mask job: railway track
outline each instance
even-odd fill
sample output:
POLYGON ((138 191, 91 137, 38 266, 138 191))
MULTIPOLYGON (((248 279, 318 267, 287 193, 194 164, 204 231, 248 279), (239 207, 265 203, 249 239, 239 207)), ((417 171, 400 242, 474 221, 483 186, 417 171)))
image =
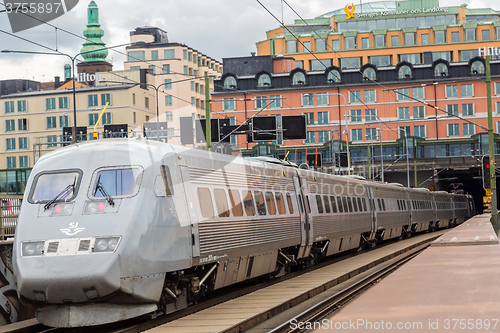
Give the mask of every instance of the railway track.
MULTIPOLYGON (((57 333, 61 332, 78 333, 131 333, 142 332, 189 315, 252 292, 299 276, 313 271, 371 251, 373 251, 369 249, 332 258, 312 267, 288 274, 282 277, 259 283, 246 283, 223 289, 224 295, 211 295, 205 298, 202 302, 166 316, 159 316, 155 318, 143 317, 113 324, 83 328, 63 329, 51 328, 40 324, 34 319, 0 327, 0 333, 35 333, 46 332, 57 333)), ((301 314, 301 320, 306 321, 332 312, 341 303, 370 286, 373 282, 392 271, 416 255, 424 247, 423 242, 406 248, 400 251, 388 254, 384 257, 363 267, 357 268, 354 272, 350 272, 338 281, 345 281, 354 276, 364 272, 386 261, 401 255, 405 252, 411 252, 395 262, 390 264, 351 286, 320 303, 319 307, 315 307, 301 314)), ((266 313, 257 318, 249 318, 248 321, 225 332, 240 332, 257 325, 274 315, 271 313, 266 313)), ((289 321, 273 329, 273 332, 293 332, 286 329, 290 327, 289 321)), ((445 231, 439 231, 432 234, 432 238, 426 239, 425 244, 430 242, 441 235, 445 231)), ((380 249, 394 243, 393 241, 378 246, 372 250, 380 249)), ((327 286, 319 286, 316 294, 327 288, 327 286)), ((289 308, 295 305, 295 301, 284 307, 289 308)), ((306 295, 303 300, 310 299, 306 295)))

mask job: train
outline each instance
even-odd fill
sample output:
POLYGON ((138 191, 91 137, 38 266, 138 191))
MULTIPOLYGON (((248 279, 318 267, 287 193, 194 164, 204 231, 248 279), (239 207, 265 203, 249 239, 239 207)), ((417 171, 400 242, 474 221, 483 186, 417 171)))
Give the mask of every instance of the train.
POLYGON ((368 181, 359 177, 340 176, 299 168, 292 163, 272 158, 246 158, 227 155, 136 137, 138 138, 96 140, 67 146, 43 155, 36 163, 27 182, 13 246, 13 268, 20 300, 35 306, 38 322, 53 327, 74 327, 100 325, 139 316, 171 313, 195 303, 208 292, 258 277, 273 278, 316 263, 328 256, 377 244, 386 240, 410 236, 414 233, 457 225, 476 213, 471 196, 403 187, 402 185, 368 181))

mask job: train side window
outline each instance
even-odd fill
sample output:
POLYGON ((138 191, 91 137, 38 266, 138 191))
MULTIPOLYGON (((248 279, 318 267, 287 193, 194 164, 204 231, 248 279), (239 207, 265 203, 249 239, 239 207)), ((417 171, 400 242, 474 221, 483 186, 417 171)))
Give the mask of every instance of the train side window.
POLYGON ((380 198, 377 198, 378 206, 378 210, 381 211, 382 211, 381 201, 380 198))
POLYGON ((233 216, 243 216, 243 211, 241 199, 238 190, 235 190, 229 189, 228 192, 231 204, 233 216))
POLYGON ((323 198, 324 205, 326 213, 331 213, 330 202, 329 204, 328 196, 326 195, 324 195, 323 198))
POLYGON ((361 201, 361 198, 359 197, 357 197, 359 211, 364 211, 361 201))
POLYGON ((218 214, 219 217, 230 217, 229 208, 226 195, 224 190, 222 189, 215 189, 214 192, 214 196, 218 214))
POLYGON ((269 215, 276 215, 276 209, 275 200, 274 196, 272 192, 265 192, 266 201, 269 213, 269 215))
POLYGON ((255 202, 257 207, 257 211, 259 215, 266 215, 266 209, 264 199, 261 191, 254 191, 255 202))
POLYGON ((362 203, 364 211, 367 211, 367 207, 366 200, 367 200, 366 198, 362 198, 362 203))
POLYGON ((277 192, 275 194, 276 199, 276 203, 278 211, 278 213, 282 215, 286 213, 285 207, 282 194, 283 193, 277 192))
POLYGON ((386 208, 385 203, 385 199, 381 199, 382 207, 382 208, 385 212, 386 208))
POLYGON ((243 191, 243 196, 245 211, 247 216, 255 216, 255 208, 252 195, 250 191, 243 191))
POLYGON ((353 197, 352 198, 353 212, 357 212, 359 211, 357 205, 356 199, 357 198, 353 197))
POLYGON ((348 209, 349 212, 353 212, 352 199, 351 197, 347 197, 348 209))
POLYGON ((344 212, 349 212, 348 207, 347 199, 346 197, 342 197, 342 200, 344 212))
POLYGON ((339 196, 337 197, 338 203, 339 212, 342 213, 345 211, 344 208, 344 206, 343 201, 341 196, 339 196))
POLYGON ((398 210, 402 210, 402 209, 401 205, 400 200, 397 200, 398 210))
POLYGON ((338 212, 337 207, 336 199, 334 195, 330 196, 330 199, 333 213, 337 213, 338 212))
POLYGON ((317 208, 319 213, 323 213, 324 211, 322 201, 322 199, 320 195, 316 195, 316 200, 317 208))
POLYGON ((212 199, 209 188, 198 188, 198 199, 200 206, 201 213, 203 218, 213 218, 214 216, 213 206, 212 199))
POLYGON ((287 193, 286 196, 288 206, 289 210, 289 213, 292 214, 294 213, 293 206, 292 198, 291 197, 290 193, 287 193))

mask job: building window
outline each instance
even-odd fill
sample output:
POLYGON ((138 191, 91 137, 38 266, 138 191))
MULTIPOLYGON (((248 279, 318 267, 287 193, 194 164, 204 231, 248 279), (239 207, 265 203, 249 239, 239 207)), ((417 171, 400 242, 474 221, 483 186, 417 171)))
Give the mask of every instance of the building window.
POLYGON ((429 43, 429 34, 422 34, 421 37, 421 45, 428 45, 429 43))
POLYGON ((55 135, 50 135, 48 136, 47 137, 47 147, 56 147, 57 145, 57 136, 55 135))
POLYGON ((310 63, 310 69, 311 71, 320 70, 324 70, 329 67, 331 66, 331 60, 329 59, 325 59, 323 60, 311 60, 310 63))
POLYGON ((415 33, 413 32, 409 32, 404 34, 405 38, 405 45, 409 46, 414 45, 415 45, 415 33))
POLYGON ((356 38, 354 37, 345 37, 344 42, 345 40, 345 49, 355 49, 356 47, 356 38))
POLYGON ((361 101, 361 91, 350 91, 349 94, 349 103, 360 103, 361 101))
POLYGON ((453 116, 457 116, 459 115, 458 108, 458 104, 449 104, 445 107, 447 108, 447 113, 449 117, 453 116))
POLYGON ((170 64, 163 64, 162 71, 163 74, 170 74, 170 64))
POLYGON ((448 129, 448 136, 459 136, 460 134, 459 128, 459 124, 449 124, 447 125, 448 129))
POLYGON ((376 121, 377 119, 377 110, 375 109, 366 109, 365 112, 365 121, 369 122, 376 121))
POLYGON ((308 113, 304 113, 304 114, 306 117, 306 123, 307 125, 311 125, 315 123, 315 119, 314 112, 310 112, 308 113))
POLYGON ((14 138, 7 138, 6 141, 6 150, 15 150, 16 148, 16 139, 14 138))
POLYGON ((449 75, 448 68, 445 63, 438 63, 435 67, 434 72, 434 76, 438 77, 439 76, 447 76, 449 75))
POLYGON ((18 119, 18 131, 25 131, 29 130, 27 128, 27 121, 29 121, 25 118, 20 118, 22 119, 18 119))
POLYGON ((398 88, 400 89, 396 89, 396 100, 400 101, 403 100, 409 100, 409 88, 398 88))
POLYGON ((473 116, 474 114, 474 104, 472 103, 468 103, 466 104, 462 104, 462 115, 465 116, 473 116))
POLYGON ((391 36, 391 45, 392 47, 399 46, 399 36, 391 36))
POLYGON ((340 60, 340 64, 342 69, 349 69, 360 68, 361 66, 361 57, 351 57, 349 58, 341 58, 340 60))
POLYGON ((272 95, 274 96, 270 96, 270 108, 281 108, 282 106, 282 96, 280 95, 272 95))
POLYGON ((384 35, 375 35, 375 47, 385 47, 385 40, 386 36, 384 35))
POLYGON ((330 132, 328 131, 319 131, 318 134, 318 143, 322 143, 327 142, 330 140, 329 137, 330 132))
POLYGON ((399 69, 398 74, 398 78, 403 79, 407 79, 412 78, 412 72, 411 68, 407 65, 402 65, 399 69))
POLYGON ((258 79, 258 87, 270 87, 271 85, 271 79, 269 75, 267 74, 261 74, 258 79))
POLYGON ((477 60, 473 62, 471 66, 471 73, 474 74, 484 74, 485 72, 485 67, 483 63, 479 60, 477 60))
POLYGON ((367 128, 366 131, 366 139, 371 141, 372 140, 377 140, 377 129, 375 128, 367 128))
POLYGON ((258 109, 262 109, 267 107, 267 96, 257 96, 255 99, 255 108, 258 109))
POLYGON ((195 97, 191 97, 191 106, 194 106, 192 107, 196 106, 196 98, 195 97))
POLYGON ((131 51, 129 52, 128 53, 128 57, 127 61, 144 61, 145 59, 145 51, 131 51))
POLYGON ((466 41, 474 41, 476 39, 475 36, 475 29, 465 29, 465 37, 466 41))
POLYGON ((305 143, 310 143, 314 144, 315 142, 315 132, 308 131, 307 134, 307 140, 306 138, 305 143))
POLYGON ((425 138, 426 136, 426 126, 414 126, 414 136, 419 137, 425 138))
POLYGON ((438 44, 446 43, 446 37, 445 39, 446 33, 446 31, 435 31, 435 43, 438 44))
POLYGON ((193 81, 190 82, 190 87, 191 91, 195 91, 195 82, 193 81))
POLYGON ((88 114, 88 122, 89 126, 93 126, 96 125, 97 121, 99 117, 99 114, 97 113, 90 113, 92 114, 88 114))
POLYGON ((158 60, 158 50, 152 50, 151 53, 151 60, 158 60))
POLYGON ((14 105, 14 101, 6 101, 5 104, 5 113, 13 113, 15 112, 14 105))
POLYGON ((19 160, 20 168, 28 168, 29 166, 29 156, 19 156, 19 160))
POLYGON ((463 135, 471 135, 475 134, 475 125, 471 123, 464 123, 463 126, 463 135))
POLYGON ((98 106, 98 95, 96 94, 92 95, 88 95, 88 107, 98 106))
POLYGON ((351 141, 363 141, 363 134, 362 129, 352 129, 351 132, 351 141))
POLYGON ((172 96, 170 95, 166 95, 165 98, 165 105, 167 106, 171 106, 172 104, 172 96))
POLYGON ((411 136, 411 130, 410 126, 403 126, 398 128, 399 134, 399 138, 404 138, 408 136, 411 136))
POLYGON ((317 105, 327 105, 329 104, 328 99, 328 94, 326 93, 317 93, 316 96, 317 105))
POLYGON ((46 128, 49 129, 56 128, 57 126, 56 122, 56 118, 55 116, 51 116, 46 118, 46 128))
POLYGON ((172 89, 172 83, 171 85, 172 80, 170 79, 166 79, 165 78, 164 83, 163 85, 165 89, 172 89))
POLYGON ((369 80, 374 81, 377 79, 376 74, 376 73, 375 69, 371 68, 372 67, 368 67, 364 69, 363 74, 363 79, 365 80, 369 80))
POLYGON ((290 41, 287 41, 286 44, 287 49, 287 53, 296 53, 297 51, 297 42, 294 40, 290 41))
MULTIPOLYGON (((332 49, 335 51, 339 51, 340 49, 340 40, 332 40, 332 49)), ((288 46, 288 41, 287 44, 288 46)))
POLYGON ((15 131, 15 120, 6 120, 5 123, 5 130, 6 132, 15 131))
POLYGON ((415 53, 411 54, 400 54, 399 57, 400 62, 404 61, 408 62, 412 64, 421 64, 421 54, 419 53, 415 53))
POLYGON ((369 58, 369 62, 374 65, 378 67, 384 67, 392 65, 391 55, 384 55, 382 56, 370 56, 369 58))
POLYGON ((457 97, 458 95, 458 86, 456 85, 445 85, 446 89, 445 94, 446 92, 446 97, 449 98, 457 97))
POLYGON ((338 70, 331 70, 328 72, 327 81, 327 82, 331 83, 332 82, 341 82, 341 78, 340 74, 338 70))
POLYGON ((352 110, 350 111, 351 117, 351 122, 361 122, 362 120, 362 110, 352 110))
POLYGON ((464 97, 473 97, 473 84, 462 84, 461 87, 461 96, 464 97))
POLYGON ((459 38, 460 36, 458 31, 454 31, 456 32, 451 32, 451 35, 452 43, 456 43, 460 42, 460 38, 459 38))
POLYGON ((441 59, 448 60, 446 61, 451 62, 451 52, 447 51, 443 51, 439 52, 432 52, 432 60, 435 61, 441 59))
POLYGON ((376 102, 376 90, 365 90, 364 93, 364 102, 367 103, 372 102, 376 102))
POLYGON ((313 106, 314 104, 314 95, 312 94, 302 94, 302 106, 313 106))
POLYGON ((51 110, 56 109, 56 105, 55 98, 46 98, 46 110, 51 110))
POLYGON ((410 108, 408 107, 398 107, 398 119, 402 120, 403 119, 410 119, 410 108))
POLYGON ((111 94, 109 93, 103 93, 105 94, 101 94, 101 105, 104 106, 107 104, 105 103, 109 103, 110 106, 111 104, 111 94))
POLYGON ((61 128, 65 127, 69 127, 69 116, 65 115, 63 116, 59 116, 59 123, 61 128))
POLYGON ((7 157, 7 168, 16 168, 16 157, 7 157))
POLYGON ((424 87, 413 87, 412 90, 412 97, 415 99, 424 99, 424 87))
POLYGON ((224 98, 223 101, 223 110, 235 110, 235 98, 224 98))
POLYGON ((145 108, 148 109, 149 109, 149 98, 147 97, 145 97, 145 108))
POLYGON ((318 112, 318 124, 325 124, 329 123, 329 112, 327 111, 323 111, 325 112, 318 112))
POLYGON ((414 106, 413 109, 413 118, 416 119, 423 119, 425 115, 424 106, 414 106))
POLYGON ((229 76, 225 78, 224 83, 224 88, 229 89, 233 89, 233 90, 237 88, 236 80, 235 77, 231 76, 229 76))
POLYGON ((369 43, 369 38, 362 38, 361 41, 362 42, 361 45, 362 49, 368 49, 370 48, 369 43))
POLYGON ((175 51, 174 49, 170 49, 168 50, 164 50, 164 59, 175 59, 175 51))
POLYGON ((20 100, 18 101, 17 102, 18 112, 26 112, 27 110, 27 101, 25 100, 20 100))
POLYGON ((292 85, 303 85, 306 83, 305 79, 305 75, 301 72, 296 72, 293 76, 292 81, 292 85))
POLYGON ((69 105, 68 101, 68 97, 59 97, 58 100, 59 105, 59 109, 68 109, 69 105))
POLYGON ((102 119, 101 123, 104 125, 108 125, 112 124, 112 116, 111 112, 105 112, 102 117, 102 119))
POLYGON ((28 138, 26 137, 20 137, 19 139, 18 137, 19 145, 19 149, 26 149, 30 148, 28 146, 28 138))

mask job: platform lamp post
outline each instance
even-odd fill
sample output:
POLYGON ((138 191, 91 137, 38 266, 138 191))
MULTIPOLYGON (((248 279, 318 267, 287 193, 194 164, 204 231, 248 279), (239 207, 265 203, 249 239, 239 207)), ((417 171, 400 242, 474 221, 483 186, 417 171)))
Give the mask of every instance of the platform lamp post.
POLYGON ((76 143, 77 122, 76 117, 76 99, 75 76, 75 62, 76 58, 80 55, 94 52, 102 50, 112 49, 118 47, 130 45, 136 43, 127 43, 119 45, 108 47, 104 47, 93 50, 78 53, 74 56, 64 53, 58 51, 55 53, 45 52, 29 51, 7 50, 2 50, 1 53, 10 53, 27 54, 50 55, 54 55, 65 56, 71 59, 72 75, 72 83, 73 105, 73 112, 74 118, 72 134, 72 143, 76 143))
MULTIPOLYGON (((348 166, 348 175, 351 175, 351 164, 350 160, 349 143, 348 121, 348 118, 346 104, 346 100, 345 96, 339 93, 328 93, 328 95, 335 95, 340 96, 343 98, 344 102, 345 119, 346 125, 345 123, 346 131, 345 129, 346 139, 347 158, 348 166)), ((341 135, 341 134, 339 131, 339 139, 341 135)))

